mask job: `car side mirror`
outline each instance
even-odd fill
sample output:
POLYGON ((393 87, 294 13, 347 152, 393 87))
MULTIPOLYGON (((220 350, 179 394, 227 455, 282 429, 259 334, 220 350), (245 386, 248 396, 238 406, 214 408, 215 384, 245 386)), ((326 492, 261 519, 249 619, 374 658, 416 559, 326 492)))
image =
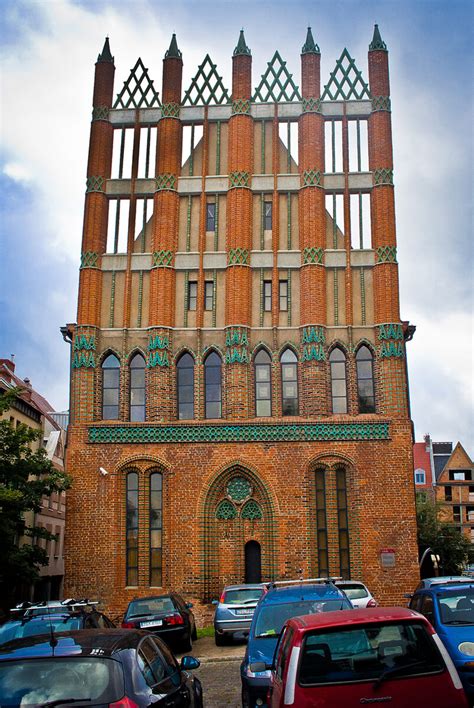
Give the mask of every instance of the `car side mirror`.
POLYGON ((212 600, 212 603, 210 604, 214 605, 218 605, 218 600, 212 600))
POLYGON ((254 673, 267 671, 265 670, 272 668, 272 665, 268 664, 264 662, 251 662, 249 666, 250 671, 254 673))
POLYGON ((403 596, 407 599, 411 599, 413 596, 413 594, 409 593, 405 593, 403 596))
POLYGON ((181 669, 186 670, 191 670, 196 669, 199 667, 201 662, 196 658, 192 656, 188 655, 182 658, 180 666, 181 666, 181 669))
POLYGON ((189 602, 186 603, 186 608, 188 608, 188 609, 193 607, 193 603, 189 602))

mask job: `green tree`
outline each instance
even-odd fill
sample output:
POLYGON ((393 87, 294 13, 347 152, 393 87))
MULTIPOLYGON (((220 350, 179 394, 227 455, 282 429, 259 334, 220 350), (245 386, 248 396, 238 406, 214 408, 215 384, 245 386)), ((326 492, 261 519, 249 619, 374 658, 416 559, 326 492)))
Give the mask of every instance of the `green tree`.
POLYGON ((439 503, 417 497, 417 509, 418 543, 420 555, 428 548, 440 558, 440 569, 442 575, 454 575, 459 574, 468 562, 472 562, 473 550, 470 542, 458 528, 448 523, 439 521, 439 503))
MULTIPOLYGON (((15 598, 15 591, 23 585, 32 583, 38 576, 39 568, 48 563, 46 551, 37 544, 39 539, 53 540, 57 537, 43 528, 26 524, 25 517, 29 512, 40 512, 42 505, 42 497, 67 489, 70 485, 69 477, 63 472, 56 469, 48 458, 44 449, 32 450, 32 443, 41 437, 41 431, 36 431, 23 424, 14 427, 8 419, 0 420, 0 582, 2 601, 7 602, 26 598, 15 598), (21 537, 31 537, 31 543, 21 543, 21 537)), ((9 409, 21 392, 21 389, 11 389, 0 396, 0 414, 9 409)))

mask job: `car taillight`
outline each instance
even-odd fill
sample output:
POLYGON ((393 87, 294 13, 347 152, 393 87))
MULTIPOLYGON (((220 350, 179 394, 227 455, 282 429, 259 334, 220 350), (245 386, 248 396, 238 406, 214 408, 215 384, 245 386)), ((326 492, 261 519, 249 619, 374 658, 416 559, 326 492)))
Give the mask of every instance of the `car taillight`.
POLYGON ((182 616, 180 614, 176 613, 165 617, 165 620, 168 625, 180 625, 184 624, 184 620, 182 616))
POLYGON ((123 698, 118 701, 109 704, 109 708, 139 708, 138 704, 137 704, 125 695, 123 698))
POLYGON ((135 626, 134 624, 130 622, 125 622, 124 620, 121 625, 122 628, 131 628, 131 629, 135 628, 135 626))
POLYGON ((222 593, 219 599, 219 603, 223 604, 225 599, 225 593, 222 593))
POLYGON ((372 598, 368 601, 367 606, 368 607, 377 607, 378 605, 377 601, 374 599, 372 598))

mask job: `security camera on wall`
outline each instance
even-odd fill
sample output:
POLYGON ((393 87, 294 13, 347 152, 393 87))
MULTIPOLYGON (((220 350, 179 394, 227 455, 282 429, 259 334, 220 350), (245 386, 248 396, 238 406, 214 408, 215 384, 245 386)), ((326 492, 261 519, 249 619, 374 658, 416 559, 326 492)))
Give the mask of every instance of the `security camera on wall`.
POLYGON ((107 470, 105 468, 101 467, 99 467, 99 471, 102 476, 107 476, 109 474, 107 470))

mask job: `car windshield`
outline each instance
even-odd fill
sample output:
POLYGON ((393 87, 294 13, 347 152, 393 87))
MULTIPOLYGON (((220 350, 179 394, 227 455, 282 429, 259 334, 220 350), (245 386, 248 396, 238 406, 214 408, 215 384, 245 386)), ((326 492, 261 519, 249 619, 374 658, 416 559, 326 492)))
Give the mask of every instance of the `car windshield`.
POLYGON ((224 604, 244 604, 258 602, 263 593, 263 588, 247 588, 241 589, 229 590, 225 592, 224 599, 224 604))
POLYGON ((47 616, 35 617, 21 621, 13 621, 7 622, 0 627, 0 644, 3 644, 11 640, 26 637, 54 632, 62 632, 81 628, 81 617, 64 616, 47 616))
POLYGON ((346 584, 337 587, 345 592, 345 593, 351 600, 356 599, 360 599, 368 597, 368 592, 366 588, 362 585, 356 584, 346 584))
POLYGON ((45 659, 6 661, 0 662, 0 692, 2 708, 10 706, 19 706, 23 708, 47 704, 51 702, 66 702, 74 699, 75 704, 80 705, 83 700, 85 705, 91 703, 108 704, 120 699, 124 693, 123 671, 120 663, 114 660, 103 658, 62 658, 52 657, 45 659))
POLYGON ((437 598, 441 621, 447 625, 474 625, 474 587, 466 589, 460 589, 457 592, 449 591, 437 594, 437 598))
POLYGON ((437 673, 444 669, 443 661, 425 626, 421 623, 401 623, 399 624, 373 624, 356 628, 342 627, 335 629, 311 632, 307 634, 303 644, 299 672, 299 684, 307 685, 340 682, 349 683, 355 681, 375 681, 379 683, 392 675, 397 677, 437 673))
POLYGON ((174 612, 176 609, 172 599, 168 596, 164 596, 162 597, 150 598, 130 603, 127 613, 127 617, 137 617, 169 612, 174 612))
POLYGON ((285 622, 289 619, 296 616, 351 608, 349 601, 344 598, 339 599, 323 600, 316 599, 280 604, 271 604, 262 607, 257 617, 254 632, 256 638, 270 637, 279 635, 285 622))

